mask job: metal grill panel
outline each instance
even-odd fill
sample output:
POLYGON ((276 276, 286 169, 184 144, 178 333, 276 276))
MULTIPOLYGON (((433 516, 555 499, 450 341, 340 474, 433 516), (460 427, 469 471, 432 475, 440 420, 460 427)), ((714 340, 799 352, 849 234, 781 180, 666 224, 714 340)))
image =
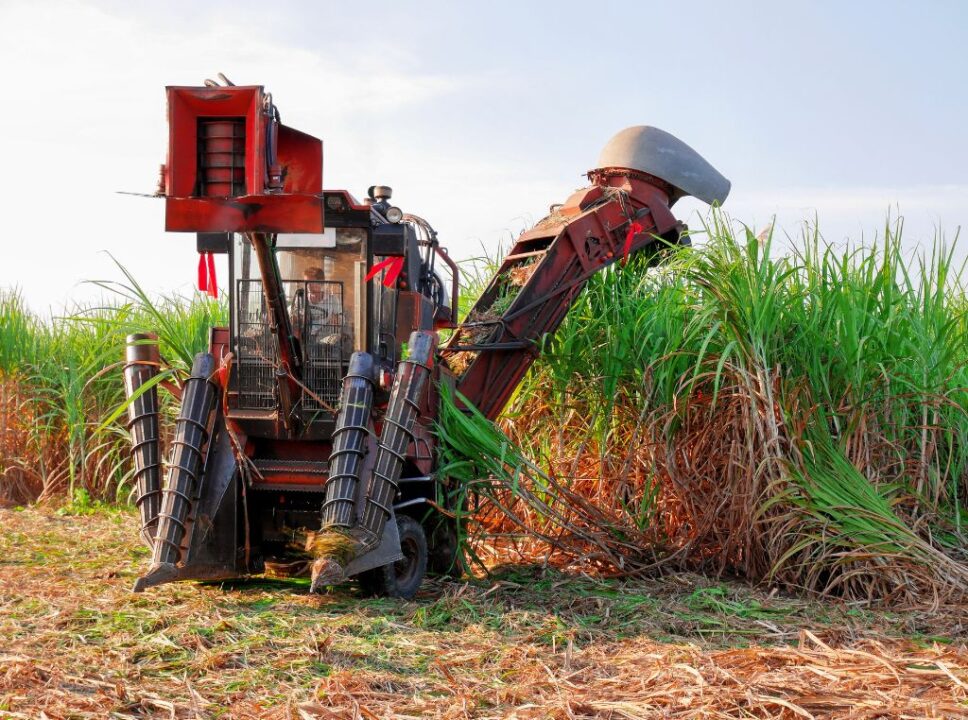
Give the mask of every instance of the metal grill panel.
MULTIPOLYGON (((348 325, 351 320, 344 314, 343 283, 328 281, 286 281, 292 299, 290 306, 291 319, 302 348, 303 383, 307 389, 302 394, 302 408, 307 420, 318 417, 322 413, 336 413, 339 408, 341 387, 350 351, 348 325)), ((277 405, 277 386, 275 375, 277 356, 274 339, 269 330, 267 312, 261 280, 237 280, 237 368, 239 407, 249 409, 274 409, 277 405)))
POLYGON ((196 196, 240 196, 245 194, 245 118, 198 118, 198 133, 197 165, 198 169, 196 196))
POLYGON ((237 371, 240 407, 250 409, 271 409, 276 407, 276 387, 274 372, 276 352, 273 338, 269 330, 267 312, 260 280, 239 280, 237 291, 238 304, 237 311, 237 371))
POLYGON ((341 282, 323 281, 304 281, 305 310, 302 314, 302 335, 304 382, 310 392, 303 392, 303 408, 306 413, 316 416, 320 411, 334 412, 338 409, 342 379, 345 373, 345 364, 348 359, 346 351, 346 323, 349 319, 345 317, 343 301, 343 286, 341 282))

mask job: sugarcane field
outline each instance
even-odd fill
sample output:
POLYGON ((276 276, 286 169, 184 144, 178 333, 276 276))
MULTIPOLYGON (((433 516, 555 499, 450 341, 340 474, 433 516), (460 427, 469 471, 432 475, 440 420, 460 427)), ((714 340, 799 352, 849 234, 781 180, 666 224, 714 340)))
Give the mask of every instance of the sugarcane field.
POLYGON ((518 3, 172 3, 156 6, 93 0, 0 3, 0 46, 11 107, 0 122, 9 145, 1 194, 9 221, 0 267, 0 719, 171 718, 337 719, 968 718, 968 248, 960 231, 968 219, 968 97, 959 92, 968 9, 956 4, 851 3, 637 4, 518 3))

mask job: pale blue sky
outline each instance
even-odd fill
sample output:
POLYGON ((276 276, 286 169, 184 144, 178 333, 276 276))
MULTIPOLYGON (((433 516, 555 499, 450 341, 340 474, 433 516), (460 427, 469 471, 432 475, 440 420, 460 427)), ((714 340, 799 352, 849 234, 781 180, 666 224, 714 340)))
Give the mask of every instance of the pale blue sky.
MULTIPOLYGON (((431 219, 456 256, 468 256, 519 230, 580 185, 608 137, 629 124, 654 124, 684 139, 733 181, 733 192, 725 207, 737 219, 760 228, 776 215, 779 226, 793 232, 800 220, 817 218, 828 240, 871 238, 893 204, 906 216, 909 244, 930 239, 939 223, 949 237, 968 220, 968 67, 964 47, 968 26, 968 3, 831 2, 529 3, 331 3, 49 2, 42 5, 0 0, 0 57, 16 109, 0 114, 0 131, 12 146, 0 186, 9 215, 0 287, 20 286, 35 310, 94 295, 79 280, 118 276, 100 250, 110 250, 151 288, 190 292, 194 269, 192 237, 163 235, 160 202, 115 195, 114 190, 151 191, 165 150, 164 84, 197 84, 221 70, 239 84, 264 84, 273 94, 286 123, 325 139, 325 185, 361 193, 369 183, 391 184, 401 207, 431 219)), ((693 201, 678 212, 695 223, 693 201)))

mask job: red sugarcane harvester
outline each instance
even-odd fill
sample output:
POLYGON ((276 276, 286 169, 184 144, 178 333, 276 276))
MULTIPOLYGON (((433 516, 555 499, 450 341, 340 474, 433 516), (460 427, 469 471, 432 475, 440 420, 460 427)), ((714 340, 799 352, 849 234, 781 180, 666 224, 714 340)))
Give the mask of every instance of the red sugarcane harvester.
POLYGON ((209 83, 204 87, 168 87, 169 149, 162 176, 168 231, 197 233, 198 252, 228 253, 230 326, 211 328, 209 352, 198 354, 181 393, 181 406, 164 466, 161 461, 157 394, 158 348, 151 334, 130 336, 125 374, 137 496, 143 538, 151 549, 151 565, 134 590, 176 580, 236 578, 307 561, 303 550, 292 545, 298 533, 311 533, 313 590, 354 577, 370 592, 408 598, 415 594, 426 572, 448 573, 459 567, 457 533, 448 504, 448 478, 438 475, 434 430, 443 385, 456 389, 488 417, 495 418, 588 279, 611 264, 643 251, 656 263, 670 247, 689 242, 669 208, 684 194, 712 203, 724 201, 731 184, 687 145, 659 129, 643 126, 624 129, 607 144, 589 183, 519 238, 463 323, 458 321, 458 271, 429 223, 392 205, 390 188, 373 185, 362 203, 346 191, 322 189, 322 141, 282 124, 271 96, 260 87, 209 83), (452 329, 448 342, 439 346, 439 330, 452 329))

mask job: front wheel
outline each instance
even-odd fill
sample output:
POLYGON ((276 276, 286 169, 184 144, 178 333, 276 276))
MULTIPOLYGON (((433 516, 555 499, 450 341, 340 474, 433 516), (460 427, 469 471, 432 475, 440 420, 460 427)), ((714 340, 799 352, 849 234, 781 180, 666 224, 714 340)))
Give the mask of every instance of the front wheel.
POLYGON ((361 587, 366 594, 387 596, 411 600, 417 592, 426 573, 428 560, 428 548, 426 536, 420 523, 407 515, 401 515, 396 518, 403 558, 393 563, 360 573, 358 579, 361 587))
POLYGON ((433 575, 458 579, 470 572, 464 549, 460 540, 456 521, 447 517, 439 517, 430 532, 428 570, 433 575))

